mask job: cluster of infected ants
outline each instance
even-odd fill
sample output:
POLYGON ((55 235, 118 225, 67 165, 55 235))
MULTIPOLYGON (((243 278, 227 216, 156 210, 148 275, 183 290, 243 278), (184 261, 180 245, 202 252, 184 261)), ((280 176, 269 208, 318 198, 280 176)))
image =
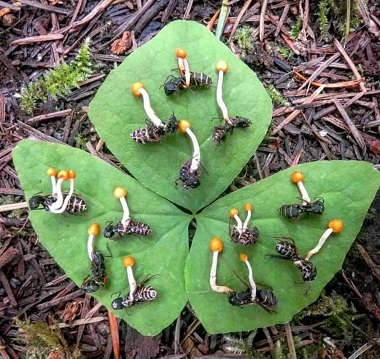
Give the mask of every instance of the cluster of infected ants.
MULTIPOLYGON (((185 127, 181 128, 181 122, 186 120, 178 121, 173 113, 167 122, 162 121, 156 114, 150 105, 149 96, 142 83, 139 82, 132 84, 132 93, 136 96, 142 96, 144 103, 144 109, 148 118, 144 128, 139 128, 130 134, 133 141, 142 144, 160 142, 163 136, 174 133, 178 130, 183 133, 187 132, 193 141, 194 153, 193 158, 183 164, 180 170, 180 175, 177 181, 181 181, 184 189, 197 188, 200 184, 200 180, 201 170, 199 169, 200 163, 199 145, 195 137, 191 135, 185 127)), ((210 76, 204 73, 190 71, 189 65, 186 52, 182 49, 176 49, 176 54, 178 61, 178 65, 180 76, 169 75, 162 86, 167 96, 171 96, 185 89, 191 90, 195 87, 211 87, 213 82, 210 76)), ((219 73, 216 95, 217 102, 223 115, 224 124, 214 127, 211 138, 217 146, 226 140, 228 133, 232 134, 235 128, 240 128, 245 129, 249 127, 252 121, 242 116, 231 117, 228 113, 227 108, 222 97, 222 91, 223 75, 228 71, 228 65, 223 59, 217 63, 216 69, 219 73)), ((186 127, 190 130, 190 124, 186 127)))

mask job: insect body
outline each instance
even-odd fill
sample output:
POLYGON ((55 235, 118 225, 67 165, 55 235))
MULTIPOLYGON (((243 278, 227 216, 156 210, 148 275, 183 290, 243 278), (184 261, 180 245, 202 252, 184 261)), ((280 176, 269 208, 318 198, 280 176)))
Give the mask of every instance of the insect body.
POLYGON ((311 262, 307 260, 302 258, 297 258, 299 259, 294 260, 294 263, 297 268, 301 270, 302 276, 304 281, 307 282, 312 281, 316 278, 317 272, 316 268, 311 262))
POLYGON ((272 290, 267 289, 263 288, 265 289, 259 289, 257 290, 256 301, 259 305, 263 307, 266 311, 270 312, 274 311, 274 309, 278 303, 278 299, 277 298, 272 290))
MULTIPOLYGON (((31 210, 38 209, 41 204, 43 206, 41 207, 47 211, 50 211, 50 206, 55 203, 57 199, 56 195, 36 195, 31 197, 29 201, 29 206, 31 210)), ((65 211, 71 214, 78 213, 86 210, 87 208, 86 204, 84 200, 81 196, 76 195, 72 195, 66 207, 65 211)), ((64 201, 68 193, 68 191, 62 194, 64 201)))
POLYGON ((210 77, 204 73, 200 72, 190 72, 190 86, 195 86, 204 87, 211 86, 213 82, 211 78, 212 77, 210 77))
POLYGON ((257 304, 263 307, 267 312, 272 312, 276 306, 278 302, 277 298, 273 292, 268 289, 257 289, 255 300, 253 302, 252 299, 251 288, 247 288, 247 289, 240 292, 233 292, 229 293, 228 298, 229 303, 234 306, 244 306, 248 305, 257 304))
POLYGON ((146 224, 142 222, 139 222, 128 219, 125 223, 119 222, 115 225, 110 221, 106 226, 104 232, 104 237, 108 238, 112 240, 118 240, 125 235, 132 235, 134 234, 146 236, 151 234, 152 232, 151 228, 146 224))
POLYGON ((257 240, 259 236, 259 231, 257 227, 247 228, 243 229, 240 233, 236 226, 235 226, 231 229, 230 227, 230 231, 229 234, 232 241, 232 242, 240 244, 246 246, 254 244, 257 240))
POLYGON ((180 176, 176 183, 177 185, 178 180, 181 180, 183 184, 183 189, 195 188, 199 187, 200 183, 199 177, 201 173, 200 172, 199 170, 195 171, 191 171, 190 166, 191 168, 191 160, 186 162, 182 165, 182 166, 180 170, 180 176))
POLYGON ((125 308, 131 307, 135 304, 152 301, 157 297, 157 292, 151 285, 145 286, 144 285, 150 277, 146 277, 136 288, 132 295, 131 295, 130 291, 124 298, 119 297, 112 301, 111 305, 114 310, 119 310, 125 308))
POLYGON ((288 259, 292 260, 299 258, 298 249, 295 244, 293 239, 289 238, 283 237, 285 239, 289 239, 290 241, 284 240, 286 241, 281 241, 277 243, 275 248, 278 253, 282 256, 288 259))
POLYGON ((308 203, 302 206, 303 211, 304 213, 315 214, 322 214, 324 210, 324 202, 323 198, 317 198, 314 202, 308 203))
POLYGON ((166 95, 169 96, 180 90, 187 88, 185 79, 181 76, 179 77, 175 77, 171 75, 169 75, 165 81, 163 86, 166 95))
POLYGON ((284 205, 282 206, 278 209, 279 213, 285 217, 293 219, 297 219, 302 213, 313 214, 322 214, 324 210, 324 202, 323 198, 318 198, 313 202, 312 202, 304 204, 298 204, 284 205))
POLYGON ((94 251, 92 255, 91 267, 91 271, 92 275, 91 277, 84 280, 81 287, 85 292, 90 293, 96 292, 101 287, 103 287, 106 281, 106 277, 105 266, 104 256, 98 251, 94 251))
POLYGON ((251 123, 252 122, 248 119, 243 117, 238 116, 234 118, 232 117, 231 117, 226 120, 226 124, 224 125, 214 127, 212 135, 212 140, 218 145, 223 141, 225 141, 228 133, 233 133, 234 128, 248 128, 251 123))
POLYGON ((285 217, 295 219, 297 219, 302 212, 303 214, 303 209, 302 205, 298 204, 292 204, 290 205, 284 205, 279 208, 278 207, 278 212, 285 217))

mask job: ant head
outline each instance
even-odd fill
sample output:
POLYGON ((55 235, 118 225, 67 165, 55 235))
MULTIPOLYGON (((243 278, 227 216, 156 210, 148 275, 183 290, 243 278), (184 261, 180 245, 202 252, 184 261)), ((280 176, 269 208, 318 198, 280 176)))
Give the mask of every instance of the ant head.
MULTIPOLYGON (((120 298, 120 293, 118 293, 118 297, 112 301, 111 306, 114 310, 119 310, 124 308, 123 302, 123 298, 121 296, 120 298)), ((111 296, 112 299, 112 297, 115 293, 114 292, 111 296)))
POLYGON ((29 199, 29 206, 31 210, 37 209, 44 201, 44 197, 40 195, 37 194, 33 196, 29 199))

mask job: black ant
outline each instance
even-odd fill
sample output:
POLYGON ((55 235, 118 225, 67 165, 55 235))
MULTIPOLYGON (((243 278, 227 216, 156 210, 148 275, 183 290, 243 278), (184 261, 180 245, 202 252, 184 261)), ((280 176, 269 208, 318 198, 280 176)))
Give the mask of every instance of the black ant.
POLYGON ((137 286, 135 290, 132 294, 129 292, 124 298, 120 297, 117 298, 112 301, 111 305, 114 310, 118 310, 130 307, 137 303, 141 303, 149 301, 153 301, 157 295, 157 291, 151 286, 143 286, 152 276, 148 276, 139 284, 137 286))

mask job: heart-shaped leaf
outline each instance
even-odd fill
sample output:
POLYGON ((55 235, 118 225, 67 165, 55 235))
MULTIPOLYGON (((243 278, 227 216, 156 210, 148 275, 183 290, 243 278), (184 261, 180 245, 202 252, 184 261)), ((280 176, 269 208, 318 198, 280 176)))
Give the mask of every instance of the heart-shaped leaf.
POLYGON ((271 118, 271 102, 262 85, 253 72, 203 26, 191 21, 174 21, 168 25, 153 39, 132 53, 118 68, 111 72, 91 103, 89 110, 89 115, 99 134, 109 148, 128 169, 136 179, 155 192, 178 204, 195 212, 208 204, 224 191, 237 175, 255 151, 267 131, 271 118), (164 122, 174 113, 177 118, 189 120, 201 147, 201 162, 204 168, 200 187, 187 191, 175 186, 182 164, 192 158, 192 145, 186 135, 179 134, 168 136, 161 143, 137 144, 131 140, 130 133, 140 127, 144 127, 146 117, 143 107, 142 98, 135 98, 130 90, 132 83, 139 81, 143 83, 150 96, 152 108, 164 122), (222 124, 220 111, 217 105, 215 87, 185 90, 167 97, 161 87, 168 75, 179 76, 178 71, 171 71, 177 67, 175 52, 176 47, 183 47, 187 52, 191 71, 207 73, 213 80, 216 87, 217 80, 216 63, 222 59, 228 62, 229 70, 224 76, 223 97, 231 116, 242 116, 250 119, 252 123, 248 129, 235 129, 232 135, 228 136, 227 141, 216 147, 210 137, 215 126, 222 124))
POLYGON ((188 253, 188 243, 187 228, 191 218, 168 202, 144 187, 135 180, 97 158, 79 150, 66 146, 26 140, 19 143, 13 153, 14 162, 27 199, 39 192, 46 194, 51 193, 51 182, 45 171, 50 167, 75 170, 77 176, 75 186, 76 192, 85 199, 88 207, 87 211, 75 215, 50 213, 43 210, 30 211, 30 219, 41 242, 67 274, 79 287, 90 272, 90 261, 87 254, 87 229, 94 221, 99 224, 102 232, 107 221, 120 222, 122 215, 121 203, 113 197, 114 187, 123 186, 128 190, 127 202, 133 219, 147 223, 152 228, 153 234, 147 237, 135 236, 127 236, 119 241, 110 241, 100 234, 96 238, 95 247, 101 251, 104 256, 108 256, 107 243, 112 257, 106 257, 106 265, 107 279, 106 286, 93 295, 109 309, 115 293, 119 293, 124 297, 129 290, 126 277, 126 271, 122 266, 122 258, 127 255, 133 256, 136 262, 134 269, 136 281, 140 282, 148 275, 155 275, 148 283, 157 289, 157 298, 152 302, 137 305, 126 310, 119 310, 114 313, 145 335, 155 335, 177 318, 187 299, 184 287, 183 273, 185 260, 188 253))
POLYGON ((209 333, 245 331, 287 322, 303 308, 317 299, 322 289, 340 268, 349 249, 359 231, 368 209, 380 183, 379 174, 372 165, 362 162, 324 161, 293 167, 232 193, 217 201, 196 216, 197 228, 185 269, 186 286, 190 301, 203 325, 209 333), (257 282, 272 287, 278 299, 278 305, 275 313, 270 314, 257 305, 242 308, 230 306, 226 295, 210 291, 209 279, 212 255, 209 249, 209 242, 214 237, 220 237, 225 245, 223 251, 219 256, 217 276, 217 284, 227 286, 239 292, 246 289, 234 272, 248 282, 247 266, 239 260, 239 253, 246 253, 253 268, 253 275, 257 282), (311 284, 309 295, 304 295, 308 285, 302 283, 301 273, 291 261, 268 257, 267 254, 276 254, 275 247, 277 240, 272 236, 282 236, 294 238, 302 256, 315 247, 319 239, 326 229, 329 221, 336 218, 343 219, 345 229, 339 234, 333 234, 317 254, 310 259, 317 269, 317 277, 311 284), (296 170, 302 171, 306 176, 304 183, 311 197, 322 197, 325 202, 325 210, 322 215, 303 215, 296 221, 279 216, 277 209, 284 204, 298 203, 300 195, 296 186, 290 180, 291 173, 296 170), (229 208, 238 208, 243 222, 245 218, 244 205, 248 201, 254 208, 251 224, 257 226, 260 232, 259 239, 253 246, 247 247, 232 243, 229 238, 229 208))

